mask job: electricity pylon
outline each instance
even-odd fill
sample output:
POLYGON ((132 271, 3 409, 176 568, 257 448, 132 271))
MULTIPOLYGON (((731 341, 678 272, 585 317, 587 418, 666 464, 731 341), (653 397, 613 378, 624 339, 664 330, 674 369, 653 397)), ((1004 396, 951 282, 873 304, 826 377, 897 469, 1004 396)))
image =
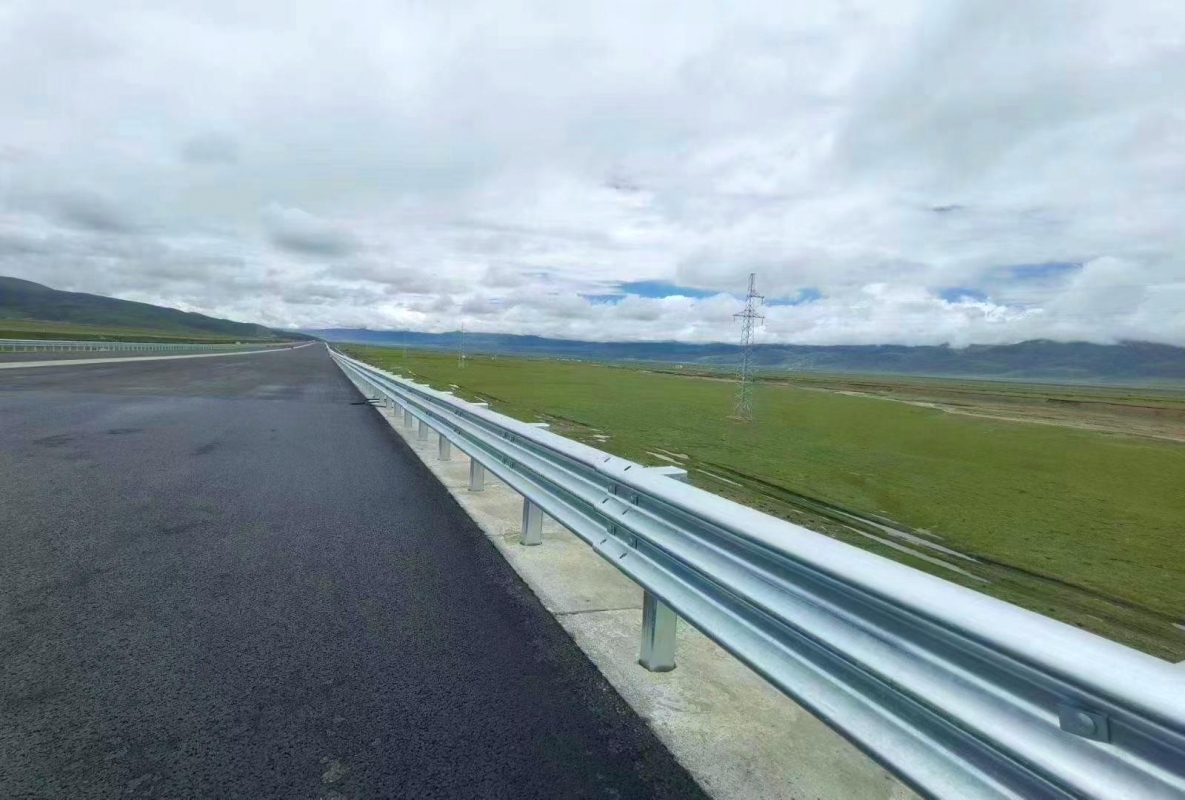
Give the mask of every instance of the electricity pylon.
POLYGON ((751 273, 749 277, 748 291, 744 310, 733 316, 741 320, 742 325, 741 342, 741 357, 738 372, 738 383, 733 414, 734 418, 746 422, 754 420, 752 382, 754 365, 753 360, 753 338, 755 325, 760 323, 764 318, 757 310, 757 306, 762 303, 764 298, 755 291, 755 273, 751 273))

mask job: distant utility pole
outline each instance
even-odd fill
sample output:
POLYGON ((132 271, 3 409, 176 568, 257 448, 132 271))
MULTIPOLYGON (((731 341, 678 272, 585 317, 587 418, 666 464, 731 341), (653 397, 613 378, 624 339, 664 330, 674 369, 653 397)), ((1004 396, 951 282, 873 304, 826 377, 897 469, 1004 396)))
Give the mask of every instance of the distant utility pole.
POLYGON ((741 358, 738 373, 738 383, 733 414, 734 418, 747 422, 753 420, 753 394, 752 387, 753 359, 753 338, 755 323, 759 324, 764 318, 757 310, 757 306, 761 304, 764 298, 755 291, 755 273, 751 273, 749 277, 748 291, 744 310, 733 316, 741 320, 742 325, 741 342, 741 358))
POLYGON ((459 339, 458 356, 458 368, 465 368, 466 355, 465 353, 464 342, 465 324, 462 322, 459 339))

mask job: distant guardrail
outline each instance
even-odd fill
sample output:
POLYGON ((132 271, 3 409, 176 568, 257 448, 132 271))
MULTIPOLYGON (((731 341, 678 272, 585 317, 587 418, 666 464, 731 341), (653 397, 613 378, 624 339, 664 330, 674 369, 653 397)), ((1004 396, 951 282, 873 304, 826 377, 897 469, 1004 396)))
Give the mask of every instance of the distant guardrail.
POLYGON ((542 512, 557 520, 644 589, 640 664, 654 670, 673 669, 676 619, 679 615, 926 796, 953 798, 1185 798, 1185 669, 673 480, 683 470, 644 467, 366 364, 329 348, 339 367, 425 438, 434 430, 443 459, 454 445, 471 457, 470 490, 481 490, 488 470, 524 497, 522 544, 541 544, 542 512))
POLYGON ((0 339, 0 352, 173 352, 185 350, 220 350, 239 349, 249 347, 267 347, 294 344, 290 342, 264 343, 163 343, 69 340, 34 340, 0 339))

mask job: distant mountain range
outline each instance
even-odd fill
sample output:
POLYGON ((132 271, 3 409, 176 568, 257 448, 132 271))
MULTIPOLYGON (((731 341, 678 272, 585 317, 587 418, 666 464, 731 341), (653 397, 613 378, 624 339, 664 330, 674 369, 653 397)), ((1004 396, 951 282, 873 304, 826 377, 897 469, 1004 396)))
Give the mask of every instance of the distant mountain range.
MULTIPOLYGON (((1129 342, 1113 345, 1038 340, 1008 345, 979 345, 970 347, 877 345, 816 346, 765 344, 754 347, 755 361, 761 369, 831 373, 861 373, 1051 381, 1081 383, 1130 383, 1185 382, 1185 348, 1144 342, 1129 342)), ((329 341, 446 350, 458 350, 462 335, 359 329, 332 329, 285 331, 147 304, 91 294, 60 291, 31 281, 0 276, 0 329, 58 325, 110 329, 126 336, 129 331, 168 337, 259 339, 323 338, 329 341)), ((503 334, 465 333, 464 349, 473 353, 555 357, 608 362, 678 363, 712 369, 727 369, 737 364, 738 346, 728 343, 691 344, 675 342, 592 342, 503 334)))
POLYGON ((304 338, 288 332, 279 332, 257 324, 237 322, 153 305, 92 294, 61 291, 27 280, 0 276, 0 328, 8 321, 9 327, 18 328, 21 322, 52 323, 114 329, 121 332, 138 331, 173 337, 214 337, 258 340, 304 338))
MULTIPOLYGON (((1037 340, 1008 345, 978 345, 970 347, 877 345, 812 346, 769 344, 755 346, 756 361, 762 369, 835 373, 872 373, 923 376, 944 376, 1088 383, 1185 382, 1185 348, 1144 342, 1130 342, 1113 345, 1037 340)), ((599 361, 633 361, 675 363, 725 369, 737 363, 738 346, 724 343, 690 344, 675 342, 589 342, 500 334, 465 333, 464 350, 475 353, 559 357, 599 361)), ((455 350, 460 346, 460 333, 431 334, 407 331, 381 331, 362 329, 327 329, 302 331, 329 341, 389 346, 455 350)))

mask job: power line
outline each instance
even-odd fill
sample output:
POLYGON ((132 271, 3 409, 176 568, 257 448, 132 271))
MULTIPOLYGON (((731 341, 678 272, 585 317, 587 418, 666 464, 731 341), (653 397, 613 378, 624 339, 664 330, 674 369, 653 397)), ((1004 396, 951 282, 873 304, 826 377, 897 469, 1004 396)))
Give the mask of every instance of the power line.
POLYGON ((738 373, 738 384, 734 406, 733 417, 739 420, 748 422, 753 420, 753 399, 752 382, 753 360, 753 335, 755 323, 759 323, 765 318, 757 312, 757 305, 764 300, 763 296, 758 294, 755 287, 755 273, 751 273, 749 277, 748 291, 744 310, 733 316, 741 320, 742 325, 741 342, 741 358, 738 373))

